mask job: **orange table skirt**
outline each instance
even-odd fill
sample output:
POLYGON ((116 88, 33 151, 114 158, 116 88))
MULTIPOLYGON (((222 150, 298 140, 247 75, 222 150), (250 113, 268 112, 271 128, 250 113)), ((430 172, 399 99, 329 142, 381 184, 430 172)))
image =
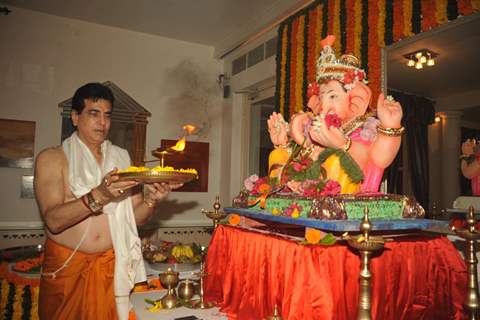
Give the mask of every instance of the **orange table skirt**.
MULTIPOLYGON (((214 233, 208 252, 206 267, 209 274, 205 286, 206 300, 219 302, 222 311, 227 313, 231 319, 258 320, 273 315, 274 304, 278 305, 282 317, 287 320, 355 319, 358 302, 358 281, 360 264, 358 256, 345 245, 341 244, 330 246, 305 246, 278 236, 264 234, 235 227, 219 225, 214 233)), ((465 319, 463 308, 467 285, 467 275, 465 263, 447 237, 430 237, 402 238, 404 239, 386 243, 384 253, 372 260, 372 319, 465 319)))

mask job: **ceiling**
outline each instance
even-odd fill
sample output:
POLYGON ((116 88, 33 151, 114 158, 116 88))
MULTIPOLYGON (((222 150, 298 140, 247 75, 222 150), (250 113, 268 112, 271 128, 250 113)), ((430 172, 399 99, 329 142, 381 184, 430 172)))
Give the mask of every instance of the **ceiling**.
MULTIPOLYGON (((259 32, 273 26, 282 18, 313 0, 139 0, 135 1, 127 0, 0 0, 1 4, 38 11, 49 14, 81 20, 211 46, 215 48, 217 57, 259 32)), ((466 18, 461 18, 433 30, 396 43, 387 49, 387 70, 388 87, 407 92, 414 93, 435 99, 444 96, 454 95, 466 91, 480 90, 480 82, 477 78, 480 73, 480 13, 466 18), (437 53, 436 66, 418 70, 406 66, 406 61, 403 55, 422 48, 427 48, 437 53)), ((11 15, 15 15, 15 8, 9 8, 13 9, 11 15)))
POLYGON ((213 46, 220 55, 237 44, 267 27, 277 18, 284 16, 293 10, 313 0, 209 0, 100 0, 0 0, 4 4, 54 15, 86 21, 180 40, 213 46))
POLYGON ((480 83, 479 79, 480 73, 480 15, 478 14, 465 18, 461 18, 439 28, 399 42, 387 49, 387 73, 388 87, 406 92, 413 93, 435 99, 442 97, 455 95, 463 92, 480 90, 480 83), (402 55, 427 48, 439 55, 435 60, 436 65, 431 67, 424 66, 421 70, 406 66, 407 61, 402 55))

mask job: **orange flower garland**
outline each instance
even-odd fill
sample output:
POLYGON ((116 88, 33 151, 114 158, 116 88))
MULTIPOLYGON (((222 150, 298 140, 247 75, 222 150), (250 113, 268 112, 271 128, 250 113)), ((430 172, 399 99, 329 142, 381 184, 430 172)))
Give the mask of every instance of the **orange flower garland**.
POLYGON ((297 18, 292 25, 291 34, 290 39, 291 37, 291 55, 289 63, 290 63, 290 80, 289 84, 290 88, 289 106, 288 104, 289 112, 290 117, 295 113, 295 107, 296 99, 295 94, 296 92, 295 89, 297 72, 296 74, 297 51, 298 44, 296 35, 298 31, 298 27, 299 21, 297 18))
POLYGON ((438 23, 441 24, 448 22, 447 13, 447 6, 448 0, 436 0, 436 5, 435 16, 438 23))
POLYGON ((381 48, 386 46, 385 40, 396 42, 401 39, 412 36, 416 33, 428 30, 459 16, 471 14, 480 10, 480 0, 474 0, 427 0, 423 1, 403 0, 382 0, 376 1, 354 0, 326 0, 316 1, 295 15, 284 21, 279 29, 279 39, 277 66, 277 95, 279 100, 277 106, 280 112, 287 118, 306 104, 304 98, 305 86, 315 78, 316 68, 316 62, 321 50, 319 43, 320 39, 326 36, 325 32, 336 36, 337 40, 333 46, 337 53, 352 53, 361 60, 367 72, 370 87, 372 91, 372 100, 374 104, 379 93, 381 85, 381 48))
POLYGON ((299 21, 297 35, 297 56, 296 63, 297 61, 296 70, 295 97, 295 104, 293 109, 295 113, 303 109, 303 94, 304 70, 304 41, 305 43, 304 34, 305 20, 305 16, 299 17, 299 21))
POLYGON ((281 49, 281 55, 280 82, 280 97, 279 110, 281 114, 285 114, 285 98, 286 76, 286 71, 287 55, 286 57, 287 49, 287 30, 286 26, 283 30, 282 34, 281 49))

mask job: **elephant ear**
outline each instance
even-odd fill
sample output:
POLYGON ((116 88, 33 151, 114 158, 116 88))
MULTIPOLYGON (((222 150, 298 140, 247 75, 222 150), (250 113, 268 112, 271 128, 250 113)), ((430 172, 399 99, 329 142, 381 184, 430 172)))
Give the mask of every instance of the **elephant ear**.
POLYGON ((369 87, 361 81, 357 81, 354 86, 349 92, 350 104, 350 108, 355 117, 365 114, 370 103, 372 93, 369 87))

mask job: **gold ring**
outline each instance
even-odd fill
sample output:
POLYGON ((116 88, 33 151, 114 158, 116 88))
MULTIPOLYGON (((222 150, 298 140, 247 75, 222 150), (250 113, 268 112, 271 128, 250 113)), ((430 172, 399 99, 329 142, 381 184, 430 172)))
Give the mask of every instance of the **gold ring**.
POLYGON ((118 190, 120 194, 124 194, 125 191, 122 189, 120 189, 118 190))

